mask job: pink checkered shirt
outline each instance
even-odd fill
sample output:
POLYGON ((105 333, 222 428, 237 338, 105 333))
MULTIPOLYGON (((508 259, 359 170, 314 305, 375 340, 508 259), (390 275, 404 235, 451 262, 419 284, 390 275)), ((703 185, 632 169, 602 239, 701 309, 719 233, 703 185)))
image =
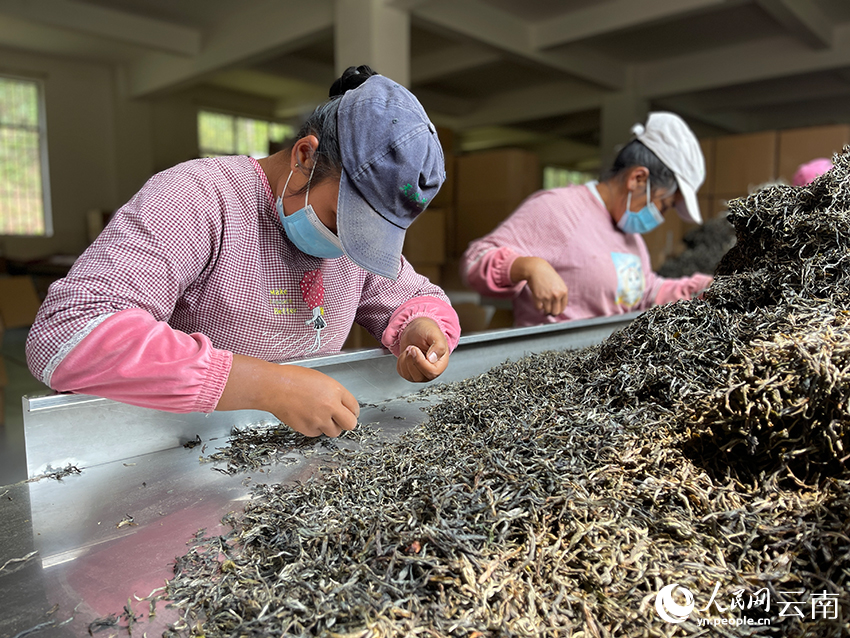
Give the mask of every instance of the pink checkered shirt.
POLYGON ((340 350, 355 321, 397 354, 398 337, 408 321, 417 316, 430 316, 441 326, 453 350, 460 334, 456 315, 443 291, 420 275, 402 258, 397 281, 368 273, 346 258, 320 259, 302 253, 287 239, 276 211, 272 191, 259 164, 249 157, 238 156, 189 161, 157 174, 117 213, 95 242, 82 254, 66 278, 53 283, 32 327, 26 348, 31 372, 50 386, 55 377, 78 379, 84 367, 87 387, 59 387, 55 389, 110 396, 112 378, 93 381, 101 358, 113 374, 126 375, 131 385, 134 374, 154 388, 149 392, 111 391, 111 397, 141 405, 179 411, 214 409, 229 370, 231 352, 280 362, 340 350), (125 339, 140 339, 139 346, 120 361, 105 350, 123 349, 125 339), (175 386, 176 399, 158 385, 157 374, 175 386), (88 343, 85 360, 68 355, 88 343), (220 377, 211 390, 205 377, 211 370, 220 377), (155 337, 160 345, 154 349, 140 341, 155 337), (159 373, 151 372, 151 357, 158 359, 159 373), (180 351, 169 361, 171 350, 180 351))

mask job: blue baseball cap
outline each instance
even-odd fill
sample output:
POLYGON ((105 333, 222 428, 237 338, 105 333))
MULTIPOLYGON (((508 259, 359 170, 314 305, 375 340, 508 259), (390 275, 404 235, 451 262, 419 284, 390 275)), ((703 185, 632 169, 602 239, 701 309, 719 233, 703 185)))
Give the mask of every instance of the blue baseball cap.
POLYGON ((398 275, 405 233, 417 216, 422 213, 439 190, 445 179, 445 161, 436 130, 416 97, 404 87, 384 76, 374 74, 359 86, 349 90, 342 96, 337 115, 337 131, 342 159, 342 165, 337 213, 338 236, 346 255, 356 264, 370 272, 395 280, 398 275))

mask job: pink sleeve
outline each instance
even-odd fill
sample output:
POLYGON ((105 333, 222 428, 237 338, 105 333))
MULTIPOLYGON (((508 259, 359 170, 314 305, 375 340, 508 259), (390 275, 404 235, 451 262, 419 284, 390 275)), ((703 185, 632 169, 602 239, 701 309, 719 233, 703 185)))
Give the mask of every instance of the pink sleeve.
POLYGON ((488 245, 486 238, 472 243, 462 257, 460 269, 464 283, 477 292, 484 295, 495 297, 512 297, 518 295, 525 285, 525 281, 515 283, 511 280, 510 273, 512 265, 519 256, 512 248, 505 246, 499 247, 488 245))
POLYGON ((707 288, 713 280, 712 276, 701 273, 695 273, 694 276, 672 279, 659 278, 661 282, 654 300, 655 304, 659 305, 683 299, 690 299, 696 296, 707 288))
POLYGON ((138 406, 174 412, 210 412, 214 410, 226 384, 232 361, 232 353, 213 348, 209 339, 201 334, 188 334, 173 329, 165 322, 154 319, 148 312, 138 309, 128 309, 110 316, 97 326, 68 353, 52 374, 50 386, 59 391, 91 394, 138 406))
POLYGON ((391 316, 387 327, 383 333, 381 341, 395 356, 399 356, 399 340, 407 325, 414 319, 420 317, 427 317, 433 319, 438 325, 446 337, 450 353, 456 348, 460 335, 460 326, 457 314, 450 304, 438 298, 427 296, 412 298, 400 306, 391 316))

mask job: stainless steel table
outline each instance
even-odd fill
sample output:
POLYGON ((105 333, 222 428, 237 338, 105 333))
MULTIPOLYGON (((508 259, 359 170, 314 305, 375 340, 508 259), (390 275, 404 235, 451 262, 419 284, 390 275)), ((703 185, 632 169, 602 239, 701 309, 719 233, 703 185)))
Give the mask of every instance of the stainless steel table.
MULTIPOLYGON (((230 476, 215 470, 213 464, 199 462, 202 446, 184 447, 187 442, 201 438, 207 455, 227 444, 232 427, 276 421, 269 413, 249 411, 180 415, 134 407, 86 395, 50 395, 23 399, 28 481, 0 487, 0 637, 47 636, 88 636, 90 623, 130 607, 139 618, 132 635, 158 636, 178 615, 160 602, 152 619, 146 597, 173 574, 174 557, 181 556, 200 528, 211 534, 227 532, 220 519, 230 511, 239 511, 255 483, 294 481, 308 477, 327 454, 317 454, 330 440, 318 438, 312 447, 289 455, 294 462, 275 464, 257 471, 230 476), (70 465, 81 471, 58 479, 37 477, 70 465)), ((395 371, 395 357, 381 350, 367 350, 292 362, 322 370, 345 385, 362 403, 360 423, 372 423, 383 432, 379 440, 388 440, 425 421, 429 397, 414 396, 424 385, 405 382, 395 371)), ((504 330, 463 336, 446 373, 426 386, 460 380, 483 373, 495 365, 540 351, 579 348, 597 343, 636 317, 629 315, 530 328, 504 330)), ((103 637, 126 633, 116 625, 94 635, 103 637)), ((357 446, 353 441, 338 441, 330 445, 357 446)))

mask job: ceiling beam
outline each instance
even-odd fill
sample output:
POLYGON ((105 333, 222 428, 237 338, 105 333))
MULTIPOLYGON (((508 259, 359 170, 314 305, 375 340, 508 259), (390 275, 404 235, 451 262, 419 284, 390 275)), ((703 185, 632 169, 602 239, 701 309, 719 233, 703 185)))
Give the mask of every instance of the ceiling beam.
POLYGON ((822 49, 831 47, 833 42, 833 28, 828 19, 812 0, 757 0, 757 4, 785 28, 813 49, 822 49))
POLYGON ((482 126, 505 125, 523 121, 532 121, 537 119, 600 107, 603 95, 598 92, 588 90, 580 91, 575 87, 556 82, 520 90, 506 92, 481 101, 473 112, 458 119, 458 123, 463 129, 482 126))
POLYGON ((390 7, 405 11, 410 11, 419 6, 422 6, 431 0, 385 0, 384 4, 389 7, 390 7))
POLYGON ((551 165, 572 165, 574 170, 589 170, 596 172, 593 168, 599 165, 599 146, 585 144, 566 139, 556 139, 548 138, 530 147, 535 151, 542 166, 551 165))
MULTIPOLYGON (((679 100, 678 95, 819 71, 850 67, 850 25, 836 28, 836 42, 842 43, 829 50, 815 51, 782 37, 701 52, 632 67, 635 73, 635 89, 643 98, 667 105, 674 105, 685 115, 730 132, 754 130, 758 119, 748 115, 714 114, 696 98, 692 100, 679 100)), ((473 112, 458 119, 458 126, 467 127, 502 124, 568 114, 592 108, 600 108, 606 92, 577 92, 556 83, 543 87, 536 87, 503 94, 482 102, 473 112)), ((734 110, 734 103, 728 103, 728 110, 734 110)))
POLYGON ((152 53, 130 67, 130 88, 132 97, 143 97, 176 89, 216 72, 238 65, 252 64, 281 55, 327 35, 333 27, 333 6, 331 0, 311 0, 310 11, 301 10, 301 3, 294 0, 265 0, 256 4, 242 6, 205 33, 205 44, 201 53, 190 60, 152 53))
POLYGON ((571 43, 595 36, 607 34, 640 26, 670 18, 680 18, 688 13, 710 9, 729 4, 729 0, 677 0, 673 2, 666 0, 610 0, 606 2, 599 2, 581 9, 568 12, 558 17, 530 26, 531 46, 539 50, 571 43))
POLYGON ((654 103, 656 109, 667 110, 674 112, 687 119, 694 120, 729 133, 742 133, 752 131, 758 128, 755 120, 752 116, 733 114, 718 114, 705 111, 698 99, 673 97, 661 99, 654 103))
POLYGON ((191 28, 114 9, 71 0, 0 0, 0 13, 59 28, 95 36, 181 56, 194 56, 201 52, 202 38, 200 30, 191 28))
POLYGON ((642 65, 635 65, 636 88, 646 97, 650 98, 724 87, 813 72, 850 67, 850 24, 835 28, 835 44, 831 49, 815 51, 786 37, 779 37, 680 56, 642 65))
POLYGON ((423 88, 415 88, 413 92, 422 103, 429 115, 432 111, 439 112, 450 117, 460 116, 464 116, 475 110, 477 104, 475 101, 423 88))
POLYGON ((524 146, 539 143, 545 139, 540 134, 509 127, 482 127, 464 131, 458 138, 457 145, 461 152, 472 152, 491 148, 507 146, 524 146))
POLYGON ((334 65, 301 57, 296 54, 276 57, 268 62, 255 65, 254 68, 269 74, 289 79, 299 80, 305 83, 321 87, 326 91, 338 77, 334 65))
POLYGON ((743 90, 737 90, 733 87, 727 90, 715 91, 688 96, 688 100, 693 100, 704 112, 718 112, 747 109, 762 109, 777 105, 815 102, 819 100, 850 95, 850 86, 842 82, 826 83, 820 78, 809 78, 805 76, 795 82, 799 85, 791 88, 792 79, 782 84, 765 87, 760 84, 752 85, 743 90))
POLYGON ((462 44, 411 58, 411 77, 412 83, 424 83, 439 79, 445 76, 465 71, 496 62, 503 58, 497 52, 469 44, 462 44))
POLYGON ((586 53, 581 55, 569 54, 556 55, 538 50, 532 43, 530 24, 479 0, 437 0, 412 8, 412 15, 447 32, 461 35, 522 59, 568 74, 610 89, 621 89, 626 81, 626 72, 622 65, 602 55, 586 53))

